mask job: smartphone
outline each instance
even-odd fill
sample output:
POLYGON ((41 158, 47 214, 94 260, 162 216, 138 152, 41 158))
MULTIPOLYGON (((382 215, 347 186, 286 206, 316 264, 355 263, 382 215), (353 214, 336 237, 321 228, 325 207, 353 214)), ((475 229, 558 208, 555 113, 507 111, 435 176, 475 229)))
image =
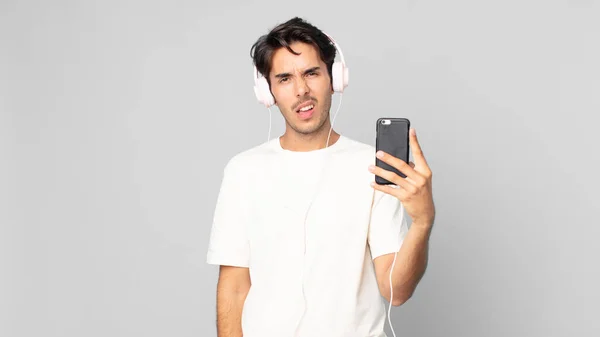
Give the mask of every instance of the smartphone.
MULTIPOLYGON (((405 118, 380 118, 377 120, 376 131, 376 149, 377 151, 381 150, 408 163, 409 163, 409 139, 410 121, 405 118)), ((390 165, 376 158, 376 166, 394 172, 404 179, 406 175, 390 165)), ((394 185, 393 183, 377 175, 376 174, 375 179, 377 184, 386 185, 394 185)))

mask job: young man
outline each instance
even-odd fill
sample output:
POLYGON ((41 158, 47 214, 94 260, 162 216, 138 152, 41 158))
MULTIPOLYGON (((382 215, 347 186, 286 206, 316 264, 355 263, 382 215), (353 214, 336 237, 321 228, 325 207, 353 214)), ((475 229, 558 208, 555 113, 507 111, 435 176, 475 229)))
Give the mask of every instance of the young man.
POLYGON ((431 187, 431 173, 413 132, 409 137, 415 163, 406 163, 387 154, 379 157, 408 176, 404 179, 392 173, 372 166, 376 154, 373 147, 342 136, 331 129, 332 69, 336 51, 327 36, 306 21, 295 18, 276 27, 252 46, 254 63, 267 80, 273 97, 286 122, 286 130, 282 136, 235 155, 226 165, 214 217, 206 262, 220 266, 217 294, 217 328, 219 337, 385 337, 385 299, 397 307, 410 298, 426 269, 429 239, 435 216, 431 187), (399 187, 372 185, 375 174, 393 182, 399 187), (390 273, 394 298, 390 298, 390 273), (412 224, 408 229, 407 216, 411 216, 412 224), (396 261, 391 269, 397 251, 396 261))

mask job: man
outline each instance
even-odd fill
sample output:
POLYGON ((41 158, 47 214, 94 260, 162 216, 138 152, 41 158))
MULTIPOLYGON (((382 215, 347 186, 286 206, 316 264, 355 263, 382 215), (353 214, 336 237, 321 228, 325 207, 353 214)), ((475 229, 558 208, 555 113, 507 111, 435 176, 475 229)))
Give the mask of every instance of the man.
POLYGON ((252 48, 255 66, 267 80, 273 97, 286 122, 286 129, 282 136, 238 154, 227 163, 216 207, 207 257, 208 263, 220 266, 217 290, 217 328, 219 337, 327 337, 385 337, 385 299, 397 307, 410 298, 426 269, 429 239, 435 216, 431 187, 431 173, 413 131, 409 137, 415 163, 406 163, 385 153, 380 158, 408 176, 404 179, 392 173, 372 166, 376 155, 373 147, 347 138, 331 130, 330 111, 332 95, 332 65, 336 51, 325 34, 302 19, 294 18, 276 27, 268 34, 260 38, 252 48), (372 185, 375 174, 395 183, 399 187, 372 185), (407 216, 411 216, 412 224, 408 229, 407 216))

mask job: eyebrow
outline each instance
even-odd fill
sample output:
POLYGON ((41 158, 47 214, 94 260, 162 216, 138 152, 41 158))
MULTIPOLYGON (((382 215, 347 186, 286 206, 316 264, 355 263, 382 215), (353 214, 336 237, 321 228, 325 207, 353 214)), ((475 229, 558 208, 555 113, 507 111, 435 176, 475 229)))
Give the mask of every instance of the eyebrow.
MULTIPOLYGON (((307 74, 308 73, 313 72, 320 69, 320 66, 314 66, 316 67, 312 67, 304 71, 303 74, 307 74)), ((291 73, 280 73, 275 75, 275 78, 280 78, 287 77, 291 76, 291 73)))

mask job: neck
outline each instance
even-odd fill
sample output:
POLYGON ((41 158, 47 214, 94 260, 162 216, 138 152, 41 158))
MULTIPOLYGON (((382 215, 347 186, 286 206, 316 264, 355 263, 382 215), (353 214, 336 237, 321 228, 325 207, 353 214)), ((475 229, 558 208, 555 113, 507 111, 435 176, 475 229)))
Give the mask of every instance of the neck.
POLYGON ((310 134, 302 134, 294 131, 288 126, 285 133, 280 138, 280 144, 285 150, 304 152, 322 149, 326 147, 327 139, 329 138, 329 142, 327 146, 330 146, 337 142, 340 136, 335 130, 331 130, 331 134, 329 135, 330 125, 331 124, 327 123, 318 131, 310 134))

